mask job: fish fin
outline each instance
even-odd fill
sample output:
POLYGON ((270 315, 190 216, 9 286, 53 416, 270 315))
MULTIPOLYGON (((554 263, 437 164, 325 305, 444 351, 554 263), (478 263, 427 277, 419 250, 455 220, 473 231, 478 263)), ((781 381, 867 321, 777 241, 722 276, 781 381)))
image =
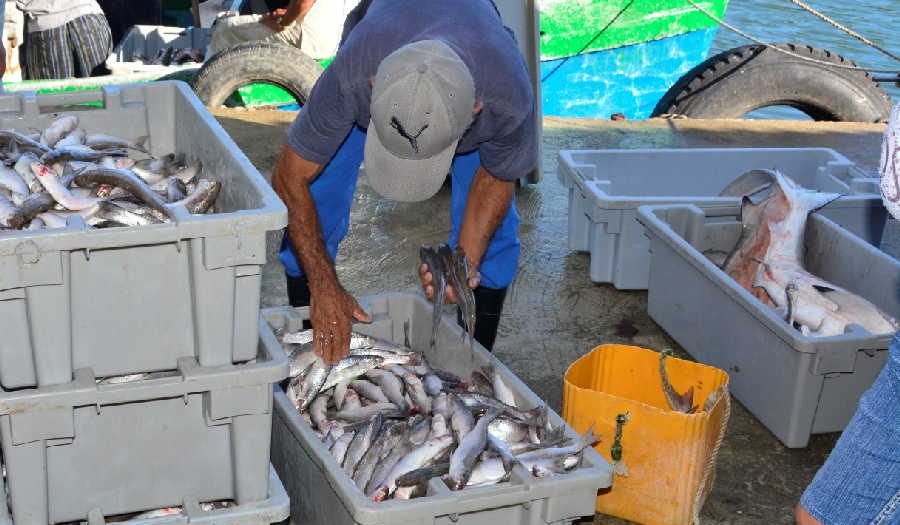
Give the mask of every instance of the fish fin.
POLYGON ((545 405, 541 405, 525 412, 528 421, 534 424, 542 427, 546 422, 546 410, 547 410, 545 405))
POLYGON ((580 445, 579 445, 581 449, 591 446, 595 445, 601 441, 601 436, 594 434, 594 425, 592 424, 580 438, 580 445))

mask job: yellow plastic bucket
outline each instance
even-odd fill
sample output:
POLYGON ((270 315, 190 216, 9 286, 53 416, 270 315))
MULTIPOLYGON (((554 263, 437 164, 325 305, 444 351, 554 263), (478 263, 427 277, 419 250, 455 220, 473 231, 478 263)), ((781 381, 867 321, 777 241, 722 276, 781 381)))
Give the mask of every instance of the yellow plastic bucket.
POLYGON ((695 414, 671 411, 664 391, 659 368, 660 353, 639 347, 609 344, 599 346, 570 366, 564 378, 563 417, 576 431, 583 432, 592 426, 601 439, 594 448, 612 463, 611 449, 615 440, 617 415, 629 413, 631 418, 622 426, 621 462, 628 475, 615 475, 611 489, 597 497, 597 512, 648 525, 687 525, 694 523, 713 485, 716 458, 730 413, 730 398, 727 394, 728 374, 714 367, 670 357, 665 362, 670 383, 679 393, 694 387, 694 405, 700 406, 695 414))

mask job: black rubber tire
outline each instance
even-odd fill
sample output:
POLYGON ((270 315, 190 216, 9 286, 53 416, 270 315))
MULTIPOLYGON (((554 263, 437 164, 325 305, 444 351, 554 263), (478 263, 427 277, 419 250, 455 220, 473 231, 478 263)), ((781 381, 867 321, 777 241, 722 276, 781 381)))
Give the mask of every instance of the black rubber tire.
MULTIPOLYGON (((741 118, 750 112, 764 107, 782 105, 793 107, 820 121, 884 122, 888 119, 892 102, 882 87, 866 72, 835 68, 809 62, 781 53, 760 45, 748 45, 729 50, 710 58, 687 73, 667 92, 657 105, 652 116, 676 114, 694 118, 741 118)), ((802 56, 836 64, 851 65, 855 63, 834 53, 808 46, 789 44, 776 45, 802 56)))
POLYGON ((210 58, 197 73, 193 81, 193 87, 198 96, 207 107, 219 107, 238 88, 249 84, 262 82, 277 85, 291 94, 300 105, 304 104, 323 69, 320 64, 294 47, 276 43, 251 42, 241 44, 225 50, 210 58))

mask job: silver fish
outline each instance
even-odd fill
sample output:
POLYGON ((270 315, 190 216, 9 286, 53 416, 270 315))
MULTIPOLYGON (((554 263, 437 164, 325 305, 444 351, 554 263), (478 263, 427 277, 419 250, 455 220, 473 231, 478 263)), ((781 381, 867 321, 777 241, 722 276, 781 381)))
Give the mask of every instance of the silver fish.
POLYGON ((383 370, 374 369, 367 372, 366 376, 378 385, 387 398, 402 411, 409 411, 409 406, 403 394, 403 383, 398 377, 391 373, 383 370))
POLYGON ((45 191, 42 185, 38 180, 31 168, 32 163, 39 162, 39 158, 34 154, 29 152, 30 153, 24 153, 16 162, 13 167, 16 172, 22 179, 32 193, 37 193, 45 191))
POLYGON ((515 396, 510 388, 506 384, 501 376, 491 364, 483 367, 484 375, 490 380, 494 396, 500 401, 511 406, 516 406, 515 396))
POLYGON ((94 162, 98 161, 105 156, 124 156, 128 153, 123 150, 115 150, 97 151, 82 145, 74 145, 72 146, 57 146, 52 150, 42 155, 41 162, 48 164, 54 164, 60 162, 74 161, 87 162, 94 162))
POLYGON ((207 179, 201 179, 197 184, 195 189, 186 197, 181 200, 170 204, 174 206, 183 205, 190 214, 203 214, 207 212, 215 202, 221 188, 221 183, 207 179))
POLYGON ((432 275, 432 285, 434 290, 432 324, 432 335, 430 343, 431 347, 434 348, 441 319, 442 309, 445 299, 445 294, 447 282, 446 270, 442 261, 435 249, 430 246, 422 246, 420 249, 420 261, 427 266, 429 271, 432 275))
POLYGON ((321 389, 326 390, 343 381, 350 381, 364 374, 368 371, 376 368, 383 363, 383 359, 377 356, 348 356, 341 360, 333 366, 329 375, 321 389))
POLYGON ((332 397, 335 407, 339 410, 343 408, 345 400, 345 397, 348 392, 349 381, 341 381, 336 384, 333 388, 332 397))
POLYGON ((24 222, 18 207, 8 198, 1 193, 0 194, 0 226, 11 228, 16 228, 21 226, 24 222))
POLYGON ((373 383, 363 380, 353 380, 350 385, 357 393, 377 403, 388 403, 389 399, 385 395, 381 388, 373 383))
POLYGON ((358 392, 351 388, 346 391, 343 401, 338 409, 339 410, 356 410, 362 407, 362 404, 358 392))
POLYGON ((464 488, 480 454, 484 451, 487 444, 489 423, 501 413, 498 409, 487 413, 479 419, 474 428, 466 435, 453 452, 450 459, 450 467, 447 479, 447 485, 452 490, 459 490, 464 488))
POLYGON ((323 360, 317 359, 313 364, 309 372, 307 373, 303 382, 302 395, 298 408, 301 412, 305 411, 307 406, 311 403, 323 388, 322 388, 330 372, 332 367, 325 364, 323 360))
POLYGON ((301 331, 285 333, 282 337, 282 343, 287 344, 305 344, 312 343, 314 331, 311 329, 301 331))
POLYGON ((14 169, 4 166, 0 166, 0 188, 5 188, 11 192, 24 196, 28 196, 31 192, 27 184, 22 178, 14 169))
POLYGON ((41 154, 45 153, 51 149, 51 148, 35 140, 28 136, 12 130, 0 130, 0 138, 6 139, 16 143, 17 147, 29 152, 41 154))
POLYGON ((451 418, 451 425, 457 442, 461 442, 472 429, 475 425, 475 419, 471 412, 459 398, 454 395, 447 396, 450 404, 451 418))
POLYGON ((456 392, 456 396, 471 410, 480 410, 485 411, 495 409, 508 416, 514 419, 525 422, 535 422, 544 414, 544 407, 536 407, 535 409, 524 411, 512 406, 506 404, 494 398, 479 394, 468 392, 456 392))
POLYGON ((401 414, 393 403, 375 403, 369 405, 356 408, 345 408, 335 414, 338 419, 350 422, 355 422, 368 420, 375 416, 380 415, 392 416, 401 414))
POLYGON ((81 128, 77 128, 55 144, 54 148, 68 147, 73 146, 81 146, 85 144, 86 132, 81 128))
POLYGON ((417 445, 413 444, 409 439, 400 439, 378 463, 363 491, 367 497, 372 497, 375 491, 382 485, 397 463, 413 450, 417 445))
POLYGON ((59 141, 72 132, 78 127, 78 118, 70 115, 61 117, 57 119, 41 133, 40 142, 49 148, 53 148, 59 141))
POLYGON ((343 463, 347 453, 349 446, 356 434, 355 432, 346 432, 337 439, 330 450, 332 456, 336 459, 339 464, 343 463))
POLYGON ((295 377, 305 370, 317 359, 313 345, 310 343, 308 344, 293 344, 289 345, 288 353, 288 357, 290 365, 289 377, 295 377))
POLYGON ((150 152, 146 149, 145 144, 150 137, 144 135, 135 141, 131 141, 114 136, 97 133, 89 133, 84 139, 83 143, 91 148, 99 150, 112 149, 129 149, 138 151, 149 154, 150 152))
POLYGON ((66 186, 61 183, 56 172, 46 165, 41 163, 32 163, 31 168, 38 180, 43 186, 47 192, 51 194, 56 201, 67 209, 76 211, 91 208, 101 200, 97 198, 80 198, 73 195, 66 186))
POLYGON ((357 465, 366 452, 370 448, 382 425, 382 419, 377 415, 371 419, 366 427, 357 433, 350 445, 342 466, 345 472, 352 477, 357 465))
POLYGON ((85 187, 97 184, 105 184, 122 188, 146 205, 163 214, 171 217, 171 211, 163 200, 132 172, 127 170, 117 170, 100 167, 88 168, 76 173, 75 182, 80 186, 85 187))
POLYGON ((378 464, 399 442, 408 429, 407 425, 402 422, 392 424, 385 424, 381 433, 360 461, 353 476, 353 479, 357 486, 363 488, 369 483, 378 464))
POLYGON ((452 436, 447 435, 427 441, 414 449, 397 463, 382 483, 374 491, 372 497, 373 501, 381 501, 388 497, 396 488, 396 479, 403 474, 430 464, 452 446, 453 442, 452 436))
POLYGON ((443 382, 438 376, 432 373, 428 373, 423 376, 422 382, 428 395, 434 397, 440 395, 444 387, 443 382))

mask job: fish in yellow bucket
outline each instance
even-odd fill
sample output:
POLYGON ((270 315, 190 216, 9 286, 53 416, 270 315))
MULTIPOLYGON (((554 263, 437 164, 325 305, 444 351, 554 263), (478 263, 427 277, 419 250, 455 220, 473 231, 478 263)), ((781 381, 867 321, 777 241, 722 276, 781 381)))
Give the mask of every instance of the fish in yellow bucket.
POLYGON ((714 481, 716 458, 730 414, 730 397, 727 392, 729 378, 726 372, 714 367, 680 359, 639 347, 611 344, 599 346, 569 366, 564 379, 563 416, 574 429, 581 432, 592 426, 601 439, 594 448, 617 468, 612 488, 597 497, 597 512, 649 525, 687 525, 695 523, 714 481))

